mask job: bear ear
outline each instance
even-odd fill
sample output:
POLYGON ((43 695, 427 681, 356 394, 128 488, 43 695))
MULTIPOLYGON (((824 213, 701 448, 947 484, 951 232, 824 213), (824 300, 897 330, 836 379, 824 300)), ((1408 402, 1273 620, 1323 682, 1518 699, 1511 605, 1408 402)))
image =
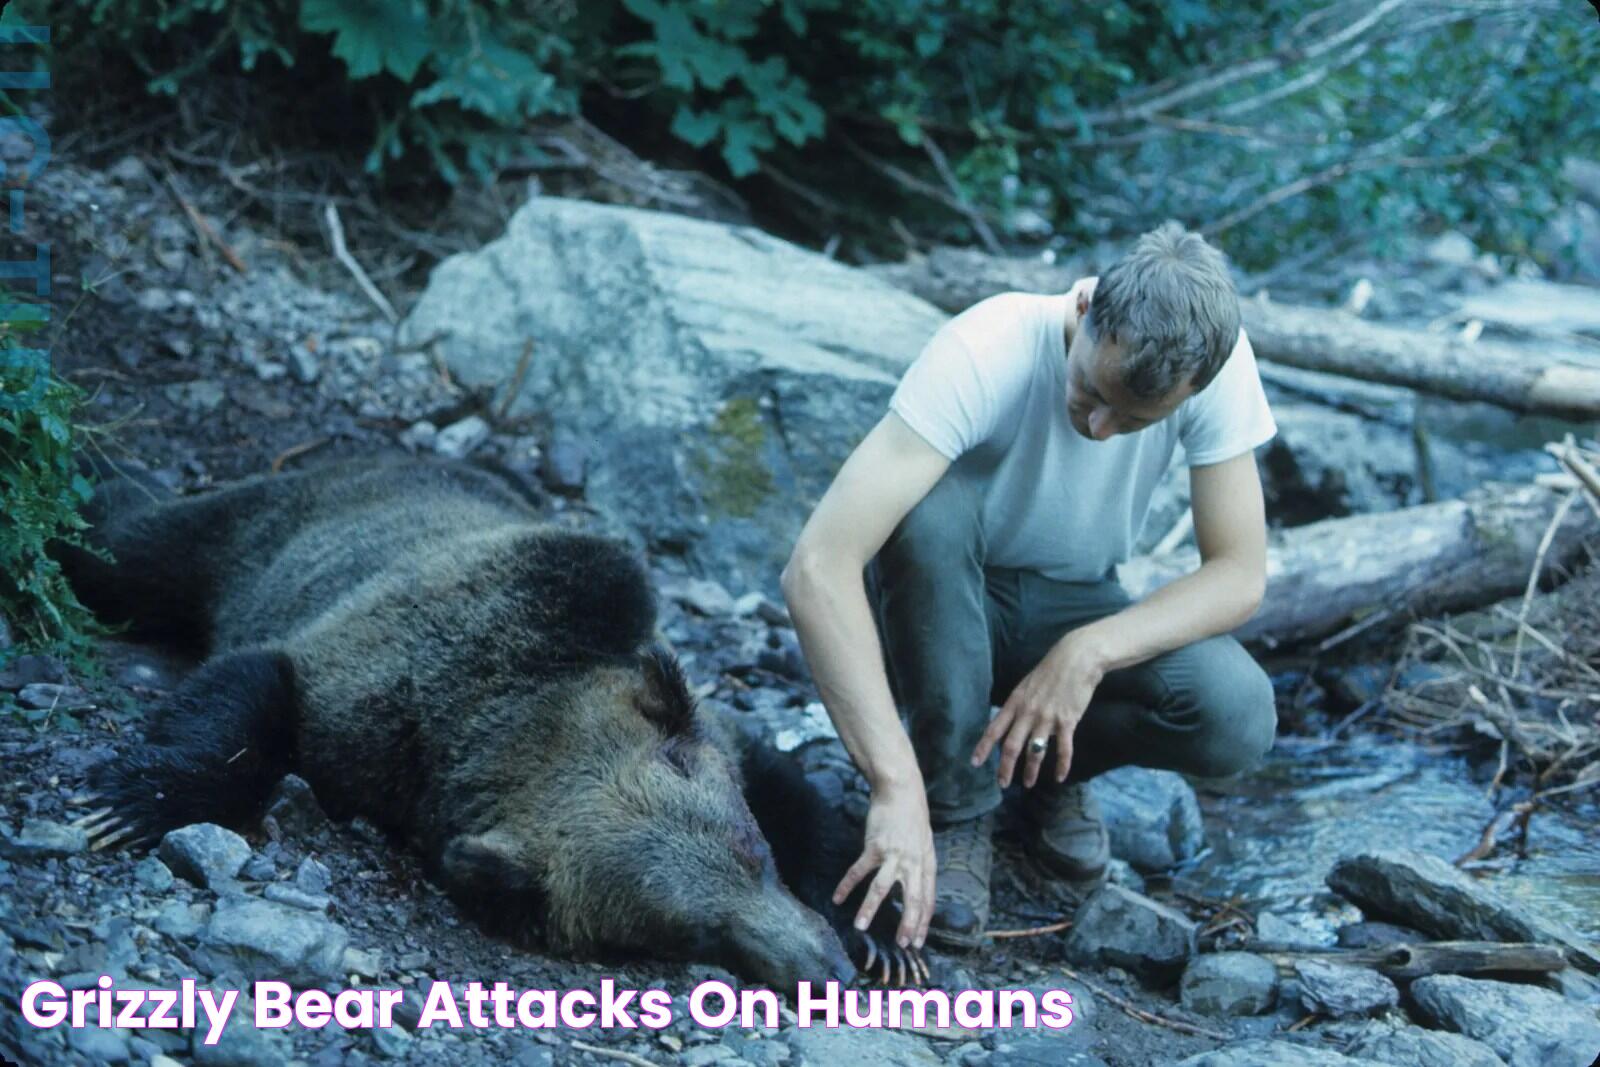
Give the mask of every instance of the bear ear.
POLYGON ((657 645, 641 655, 641 663, 645 684, 643 690, 636 698, 636 705, 640 713, 671 735, 686 733, 693 727, 695 719, 695 703, 681 665, 672 653, 657 645))
POLYGON ((477 894, 493 894, 537 888, 536 873, 521 854, 512 835, 498 827, 483 833, 457 835, 447 843, 440 857, 441 872, 448 883, 477 894))

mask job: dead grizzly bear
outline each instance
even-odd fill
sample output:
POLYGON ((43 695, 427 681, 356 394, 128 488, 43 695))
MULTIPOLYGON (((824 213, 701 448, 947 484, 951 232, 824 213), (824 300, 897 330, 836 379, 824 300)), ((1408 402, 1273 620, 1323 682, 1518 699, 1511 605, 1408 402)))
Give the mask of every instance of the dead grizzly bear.
POLYGON ((151 718, 146 744, 101 767, 90 780, 108 808, 89 824, 100 841, 149 841, 175 827, 202 820, 248 826, 283 773, 300 772, 334 818, 362 815, 421 853, 433 878, 473 915, 500 932, 579 956, 642 954, 707 961, 780 989, 855 973, 842 945, 871 958, 887 948, 898 966, 920 967, 894 950, 889 910, 866 939, 828 896, 859 846, 794 766, 762 747, 744 745, 695 707, 676 660, 652 643, 657 605, 646 572, 632 552, 615 540, 547 525, 512 484, 487 470, 455 463, 410 461, 336 466, 253 480, 186 499, 158 501, 128 482, 105 487, 94 539, 116 562, 74 552, 65 562, 79 595, 105 618, 130 622, 136 634, 185 644, 209 658, 151 718))

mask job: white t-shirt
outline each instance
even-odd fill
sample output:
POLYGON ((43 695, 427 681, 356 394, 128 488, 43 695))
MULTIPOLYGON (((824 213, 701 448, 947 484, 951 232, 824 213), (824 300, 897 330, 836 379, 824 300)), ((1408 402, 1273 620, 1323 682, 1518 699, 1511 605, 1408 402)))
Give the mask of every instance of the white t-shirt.
POLYGON ((939 453, 978 476, 984 486, 983 519, 988 565, 1031 570, 1060 581, 1100 581, 1131 554, 1157 484, 1181 443, 1190 467, 1218 464, 1270 441, 1276 430, 1244 331, 1224 367, 1203 390, 1185 400, 1170 416, 1141 430, 1098 441, 1079 435, 1068 418, 1065 327, 1074 296, 1006 293, 983 300, 944 325, 905 372, 889 407, 939 453))

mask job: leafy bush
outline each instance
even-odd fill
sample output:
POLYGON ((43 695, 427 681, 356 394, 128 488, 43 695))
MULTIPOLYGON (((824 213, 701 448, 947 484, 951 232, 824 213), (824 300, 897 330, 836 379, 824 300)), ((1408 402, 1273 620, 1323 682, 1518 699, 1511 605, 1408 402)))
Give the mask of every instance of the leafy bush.
POLYGON ((0 351, 0 613, 10 620, 20 645, 47 649, 79 660, 86 651, 90 634, 98 631, 92 618, 71 591, 58 564, 46 554, 53 544, 81 545, 80 534, 86 527, 79 510, 92 496, 91 484, 79 473, 74 457, 74 413, 81 395, 74 386, 53 376, 42 361, 43 351, 24 348, 7 339, 0 351))
POLYGON ((1600 88, 1600 29, 1569 0, 1258 0, 1224 5, 1195 0, 1110 0, 1090 6, 1048 0, 208 0, 27 0, 66 50, 66 63, 99 79, 122 56, 154 94, 176 94, 213 70, 250 70, 279 111, 324 113, 365 127, 366 166, 378 172, 422 155, 449 182, 528 156, 527 123, 540 117, 592 113, 636 143, 706 149, 736 180, 765 173, 788 194, 812 191, 791 219, 819 234, 884 235, 891 215, 938 239, 1060 233, 1079 238, 1135 232, 1166 216, 1213 228, 1244 261, 1259 266, 1331 236, 1377 240, 1420 225, 1460 225, 1502 251, 1524 252, 1547 215, 1561 155, 1600 151, 1600 109, 1583 106, 1600 88))

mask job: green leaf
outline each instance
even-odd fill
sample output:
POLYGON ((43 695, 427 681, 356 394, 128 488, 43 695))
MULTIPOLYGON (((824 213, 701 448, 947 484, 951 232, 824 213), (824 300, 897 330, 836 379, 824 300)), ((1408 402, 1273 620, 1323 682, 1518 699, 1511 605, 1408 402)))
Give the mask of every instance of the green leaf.
POLYGON ((678 109, 670 128, 673 135, 697 148, 702 148, 711 143, 721 126, 721 118, 714 112, 697 112, 686 106, 678 109))
POLYGON ((302 0, 300 26, 309 32, 335 34, 333 54, 344 61, 353 79, 368 78, 385 71, 409 83, 431 51, 429 18, 425 10, 413 0, 302 0))

